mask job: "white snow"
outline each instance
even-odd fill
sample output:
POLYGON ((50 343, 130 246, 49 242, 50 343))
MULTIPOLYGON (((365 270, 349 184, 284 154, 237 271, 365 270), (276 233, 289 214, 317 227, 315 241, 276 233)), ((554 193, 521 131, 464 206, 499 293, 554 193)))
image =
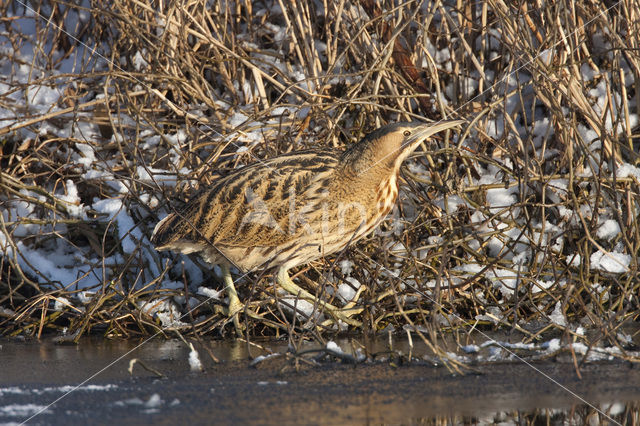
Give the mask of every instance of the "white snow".
POLYGON ((76 150, 80 151, 81 155, 74 154, 74 159, 77 164, 81 164, 87 168, 91 167, 96 160, 95 152, 93 147, 86 143, 76 143, 76 150))
POLYGON ((190 346, 190 350, 188 359, 191 371, 202 371, 203 369, 202 364, 200 360, 198 352, 195 349, 191 343, 190 346))
POLYGON ((281 354, 277 353, 273 353, 265 355, 260 355, 256 357, 252 360, 251 365, 252 366, 256 365, 270 358, 281 356, 281 354))
POLYGON ((283 381, 277 380, 273 382, 265 381, 259 381, 256 383, 260 386, 266 386, 273 383, 273 384, 278 385, 285 385, 289 383, 287 381, 283 381))
POLYGON ((545 349, 549 352, 554 352, 560 349, 561 347, 560 339, 556 338, 554 338, 550 340, 541 344, 541 349, 545 349))
POLYGON ((80 218, 84 218, 84 209, 78 194, 78 190, 75 184, 72 180, 66 180, 66 194, 57 195, 57 198, 67 203, 65 207, 68 213, 73 217, 80 218))
POLYGON ((122 248, 125 253, 133 253, 138 245, 138 242, 143 239, 142 232, 135 225, 133 220, 129 214, 127 208, 124 204, 122 199, 102 199, 94 201, 92 208, 98 212, 107 214, 108 218, 105 220, 114 221, 117 227, 122 248))
MULTIPOLYGON (((79 263, 71 256, 65 250, 58 242, 53 250, 32 249, 21 241, 17 242, 17 248, 20 254, 19 260, 22 267, 25 271, 32 273, 42 282, 57 282, 65 286, 75 283, 77 287, 82 288, 94 286, 100 283, 100 278, 91 273, 91 264, 79 263)), ((7 252, 11 255, 11 249, 7 252)))
POLYGON ((465 97, 469 98, 473 97, 476 93, 479 86, 479 81, 475 78, 468 77, 464 79, 463 84, 462 91, 465 97))
MULTIPOLYGON (((338 287, 338 295, 343 302, 346 303, 352 300, 356 294, 356 290, 350 285, 345 283, 341 283, 338 287)), ((360 283, 352 277, 348 277, 347 279, 349 282, 356 283, 358 288, 360 285, 360 283)))
POLYGON ((603 252, 601 249, 592 254, 590 258, 591 268, 613 273, 623 273, 628 272, 630 263, 632 259, 631 256, 626 254, 613 252, 603 252))
POLYGON ((562 305, 560 301, 558 301, 555 306, 555 307, 553 311, 549 317, 552 323, 563 327, 567 326, 567 321, 564 314, 562 310, 562 305))
POLYGON ((340 354, 344 354, 344 352, 339 345, 335 342, 331 340, 329 341, 328 341, 326 345, 326 349, 335 353, 340 354))
POLYGON ((515 194, 517 191, 517 187, 503 189, 505 188, 498 188, 488 189, 486 195, 486 199, 489 206, 491 206, 490 211, 494 214, 498 213, 505 209, 510 207, 517 202, 517 198, 515 194))
POLYGON ((469 345, 468 345, 461 346, 461 348, 464 352, 469 353, 478 353, 480 349, 479 345, 471 344, 469 345))
POLYGON ((117 406, 136 405, 142 405, 145 403, 139 398, 135 397, 133 398, 127 399, 122 401, 118 401, 114 402, 114 405, 117 406))
POLYGON ((606 413, 610 416, 618 416, 626 412, 627 407, 625 403, 619 402, 613 402, 615 403, 606 404, 602 404, 601 407, 602 411, 606 413))
POLYGON ((62 311, 71 306, 73 305, 71 303, 67 298, 63 297, 57 297, 55 300, 54 306, 54 310, 57 311, 62 311))
MULTIPOLYGON (((144 167, 140 167, 136 169, 137 175, 140 181, 158 184, 158 185, 163 186, 176 186, 178 179, 178 175, 174 173, 170 173, 163 169, 161 169, 150 167, 142 168, 144 167)), ((182 168, 178 173, 184 174, 188 174, 188 169, 182 168)))
POLYGON ((586 63, 583 63, 580 68, 580 72, 584 81, 590 81, 594 78, 595 74, 595 70, 592 68, 586 63))
POLYGON ((582 258, 580 254, 575 253, 571 255, 567 256, 567 263, 569 266, 580 267, 582 260, 582 258))
POLYGON ((341 271, 342 274, 346 276, 350 275, 353 269, 354 263, 350 260, 346 259, 338 262, 338 266, 340 267, 341 271))
POLYGON ((510 298, 513 296, 517 283, 517 275, 515 272, 503 269, 495 268, 486 271, 485 276, 490 279, 493 283, 494 288, 498 288, 502 294, 506 298, 510 298))
POLYGON ((143 57, 142 53, 138 50, 134 55, 133 60, 133 64, 136 71, 140 71, 146 68, 147 68, 148 64, 146 60, 143 57))
MULTIPOLYGON (((554 280, 550 280, 546 281, 542 280, 537 280, 533 286, 532 291, 533 295, 547 289, 550 289, 557 282, 554 280)), ((560 285, 562 286, 563 282, 561 280, 560 285)))
POLYGON ((189 325, 181 321, 182 315, 176 305, 171 301, 160 299, 153 299, 147 302, 143 302, 139 305, 139 309, 148 315, 152 316, 160 320, 163 327, 168 328, 174 327, 179 328, 189 325))
POLYGON ((287 294, 280 297, 280 301, 286 302, 281 305, 285 310, 289 312, 293 312, 293 308, 302 313, 307 317, 313 317, 315 314, 319 319, 323 317, 321 310, 308 301, 303 299, 292 296, 287 294))
POLYGON ((601 239, 610 240, 617 236, 620 233, 621 229, 617 221, 610 219, 603 222, 599 227, 596 232, 596 236, 601 239))
POLYGON ((206 287, 198 287, 197 292, 197 294, 199 294, 215 300, 221 300, 224 292, 223 290, 217 290, 206 287))
POLYGON ((446 212, 454 212, 461 206, 466 206, 467 204, 465 200, 459 196, 455 195, 450 195, 446 197, 437 198, 439 199, 434 200, 434 204, 441 209, 446 212))
POLYGON ((633 177, 640 180, 640 168, 627 163, 624 163, 616 168, 616 177, 621 178, 633 177))

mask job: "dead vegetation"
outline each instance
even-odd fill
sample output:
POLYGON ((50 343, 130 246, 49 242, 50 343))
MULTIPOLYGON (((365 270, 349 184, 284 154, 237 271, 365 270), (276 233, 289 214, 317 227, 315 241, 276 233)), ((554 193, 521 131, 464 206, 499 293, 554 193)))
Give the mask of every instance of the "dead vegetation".
MULTIPOLYGON (((621 357, 634 347, 625 329, 637 323, 640 312, 638 268, 639 223, 638 120, 640 113, 640 32, 640 2, 503 1, 451 2, 296 1, 144 2, 120 0, 93 3, 91 9, 71 8, 67 3, 43 2, 36 15, 13 3, 0 4, 3 48, 0 59, 13 74, 2 77, 0 133, 0 325, 3 334, 37 336, 51 330, 76 335, 92 332, 125 337, 163 332, 161 313, 195 334, 231 332, 218 302, 194 292, 191 260, 155 252, 147 240, 159 215, 233 167, 292 150, 317 146, 344 147, 381 124, 395 120, 465 118, 471 122, 462 136, 443 139, 405 166, 402 199, 392 218, 375 234, 336 257, 307 266, 296 274, 301 285, 335 299, 340 284, 354 287, 350 308, 361 310, 362 331, 414 329, 437 342, 437 334, 454 331, 462 342, 469 330, 499 328, 517 332, 526 343, 558 335, 568 342, 618 348, 621 357), (82 274, 66 280, 39 272, 40 254, 49 252, 53 263, 63 254, 89 266, 82 274), (58 90, 57 101, 45 108, 34 99, 47 88, 58 90), (99 199, 120 202, 115 212, 95 207, 99 199), (95 284, 86 289, 74 285, 89 277, 95 284), (71 58, 76 68, 54 73, 71 58), (32 35, 21 31, 29 22, 36 27, 32 35), (15 53, 32 45, 32 56, 15 53)), ((278 300, 269 273, 244 278, 239 293, 261 317, 244 319, 250 336, 312 332, 317 316, 292 318, 293 300, 278 300)), ((204 278, 203 286, 219 287, 215 279, 204 278)))

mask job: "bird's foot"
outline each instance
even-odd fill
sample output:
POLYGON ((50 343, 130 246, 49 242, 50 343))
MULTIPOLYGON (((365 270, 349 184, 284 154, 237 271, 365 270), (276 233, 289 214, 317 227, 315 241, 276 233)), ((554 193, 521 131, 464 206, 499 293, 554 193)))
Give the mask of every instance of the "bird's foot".
POLYGON ((244 314, 253 319, 260 320, 264 320, 263 316, 258 314, 255 310, 251 309, 248 305, 246 306, 238 300, 236 300, 235 303, 231 302, 228 307, 224 308, 223 314, 227 316, 227 318, 233 322, 235 330, 239 338, 244 336, 245 325, 240 319, 240 314, 244 314))
POLYGON ((324 311, 330 315, 336 320, 340 320, 349 325, 356 327, 361 327, 362 323, 360 321, 350 318, 351 315, 354 315, 362 311, 362 309, 354 309, 344 310, 336 307, 320 299, 301 288, 291 280, 286 270, 280 269, 276 277, 277 281, 282 288, 294 296, 299 297, 311 303, 317 304, 324 311))
MULTIPOLYGON (((356 307, 358 301, 363 292, 368 288, 364 285, 361 285, 358 290, 352 301, 348 303, 341 308, 335 308, 345 317, 349 319, 349 321, 357 323, 358 324, 353 324, 342 319, 337 317, 348 324, 358 326, 358 327, 362 325, 362 323, 358 321, 351 319, 350 317, 357 314, 361 313, 364 309, 363 307, 356 307)), ((331 320, 327 320, 321 325, 328 326, 333 321, 331 320)))
POLYGON ((321 304, 325 310, 327 312, 336 319, 341 321, 349 325, 356 327, 361 327, 363 323, 350 317, 363 311, 363 308, 353 309, 341 309, 334 306, 323 301, 321 304))
POLYGON ((240 322, 240 313, 245 310, 245 306, 237 299, 232 299, 229 304, 226 314, 228 318, 232 320, 234 325, 235 330, 238 337, 244 337, 244 324, 240 322))

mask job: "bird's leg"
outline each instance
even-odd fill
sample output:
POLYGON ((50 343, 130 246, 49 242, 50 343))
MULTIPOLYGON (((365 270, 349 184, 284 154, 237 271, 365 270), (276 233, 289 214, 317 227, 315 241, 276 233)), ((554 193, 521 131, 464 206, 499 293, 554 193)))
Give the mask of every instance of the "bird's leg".
POLYGON ((224 284, 225 286, 225 290, 229 299, 228 316, 229 318, 233 317, 233 322, 237 333, 241 336, 242 334, 242 328, 239 321, 239 312, 244 309, 244 305, 240 301, 236 290, 233 281, 230 271, 229 266, 225 264, 221 264, 220 266, 222 270, 224 284))
POLYGON ((362 326, 361 322, 354 319, 349 318, 350 314, 341 310, 334 306, 321 300, 297 285, 292 281, 286 269, 284 268, 280 268, 277 273, 276 281, 283 289, 294 296, 298 297, 312 303, 317 303, 324 310, 336 318, 350 325, 358 327, 362 326))

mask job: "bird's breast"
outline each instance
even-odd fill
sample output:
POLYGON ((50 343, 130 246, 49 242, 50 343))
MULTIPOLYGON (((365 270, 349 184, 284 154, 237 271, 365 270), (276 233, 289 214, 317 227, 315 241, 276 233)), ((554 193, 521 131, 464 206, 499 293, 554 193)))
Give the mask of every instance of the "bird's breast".
POLYGON ((379 213, 383 217, 387 215, 394 205, 398 195, 398 189, 397 174, 393 173, 382 181, 378 187, 376 199, 379 213))

